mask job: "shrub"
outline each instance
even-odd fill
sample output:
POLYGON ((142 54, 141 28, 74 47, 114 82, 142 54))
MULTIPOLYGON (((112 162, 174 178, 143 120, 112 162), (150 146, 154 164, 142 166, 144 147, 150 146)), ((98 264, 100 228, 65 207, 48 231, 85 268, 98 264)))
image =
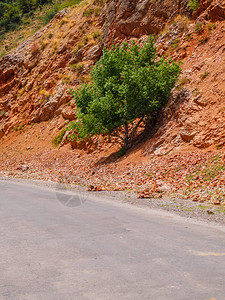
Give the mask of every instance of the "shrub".
POLYGON ((40 52, 40 48, 39 43, 38 45, 35 41, 31 46, 31 50, 29 51, 31 51, 31 55, 33 56, 37 56, 40 52))
POLYGON ((207 26, 208 31, 211 31, 212 29, 216 29, 216 24, 214 23, 208 23, 207 26))
POLYGON ((17 96, 17 97, 21 97, 24 93, 24 88, 22 88, 18 91, 17 96))
POLYGON ((175 18, 174 22, 177 26, 178 25, 180 30, 185 31, 183 30, 187 31, 188 29, 188 27, 191 22, 188 18, 187 16, 179 15, 175 18))
POLYGON ((65 24, 69 22, 69 21, 67 18, 63 18, 60 22, 60 27, 61 27, 65 24))
POLYGON ((201 22, 197 22, 199 23, 196 23, 195 28, 194 27, 195 32, 199 34, 203 32, 203 26, 201 22))
POLYGON ((6 112, 3 110, 0 111, 0 116, 4 116, 6 112))
POLYGON ((176 88, 179 92, 184 86, 186 84, 190 81, 188 79, 185 75, 185 77, 183 77, 180 79, 179 80, 176 87, 176 88))
POLYGON ((199 1, 197 0, 190 0, 188 3, 189 8, 194 11, 196 11, 199 7, 199 1))
POLYGON ((49 43, 49 41, 48 40, 44 40, 41 45, 41 49, 44 50, 49 43))
POLYGON ((94 14, 95 16, 99 16, 101 11, 101 9, 99 8, 95 8, 94 10, 94 14))
POLYGON ((171 46, 173 49, 177 48, 180 42, 180 39, 175 39, 171 42, 171 46))
POLYGON ((49 91, 47 91, 44 89, 39 92, 42 97, 42 101, 46 101, 50 98, 51 94, 50 95, 49 91))
POLYGON ((208 37, 204 37, 200 39, 199 40, 199 44, 204 44, 208 41, 208 37))
POLYGON ((101 33, 98 31, 94 32, 92 35, 93 39, 98 39, 100 37, 101 33))
POLYGON ((141 123, 146 124, 148 119, 153 115, 158 112, 163 105, 167 102, 171 91, 181 71, 179 64, 171 63, 163 58, 157 59, 156 49, 153 44, 153 37, 150 37, 148 42, 142 48, 133 42, 129 47, 127 43, 123 43, 120 48, 118 45, 113 46, 111 50, 104 48, 103 55, 92 70, 90 74, 92 80, 91 84, 85 84, 76 90, 71 92, 75 99, 77 110, 78 122, 73 124, 72 128, 77 131, 76 140, 89 138, 96 134, 108 134, 116 136, 119 142, 124 149, 128 149, 132 145, 137 129, 141 123))
POLYGON ((86 35, 84 35, 82 39, 85 45, 86 43, 87 45, 89 38, 88 40, 88 36, 86 35))
POLYGON ((51 32, 48 34, 48 38, 51 39, 53 37, 53 33, 51 32))
POLYGON ((76 69, 79 74, 83 71, 84 67, 84 63, 79 63, 76 67, 76 69))
POLYGON ((52 139, 52 143, 56 146, 58 146, 61 142, 67 130, 66 128, 63 128, 59 134, 52 139))
POLYGON ((49 23, 55 16, 58 12, 58 8, 59 7, 55 6, 53 7, 47 11, 45 15, 42 18, 43 25, 45 25, 49 23))
POLYGON ((94 9, 89 7, 89 8, 86 9, 83 14, 84 16, 89 17, 93 14, 94 10, 94 9))
POLYGON ((204 72, 201 74, 200 75, 201 80, 202 79, 206 78, 209 74, 209 73, 210 72, 206 71, 204 72))

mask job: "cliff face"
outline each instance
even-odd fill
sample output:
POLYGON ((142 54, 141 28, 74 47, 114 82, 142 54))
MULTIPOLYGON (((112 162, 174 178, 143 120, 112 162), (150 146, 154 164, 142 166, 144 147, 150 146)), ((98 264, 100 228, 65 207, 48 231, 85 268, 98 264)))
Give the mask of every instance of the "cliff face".
POLYGON ((144 153, 152 152, 162 155, 187 144, 202 148, 214 145, 220 148, 225 142, 225 129, 223 121, 225 86, 224 80, 225 40, 224 21, 225 15, 224 2, 219 0, 211 1, 200 1, 199 9, 193 13, 188 7, 187 0, 145 0, 141 1, 119 0, 109 0, 102 9, 98 1, 82 3, 75 8, 59 13, 44 29, 37 33, 29 40, 3 57, 0 62, 0 138, 29 124, 38 123, 46 121, 58 122, 57 128, 62 128, 64 122, 74 119, 74 105, 68 90, 83 82, 88 81, 88 74, 91 66, 97 61, 101 54, 103 44, 108 45, 126 40, 135 39, 141 43, 150 34, 154 34, 156 38, 156 43, 159 54, 171 56, 175 60, 183 60, 183 73, 177 86, 174 90, 170 102, 170 106, 165 109, 156 128, 155 134, 149 141, 145 147, 144 153))
POLYGON ((169 0, 152 1, 146 0, 141 1, 119 0, 120 1, 115 0, 111 1, 108 1, 108 5, 105 5, 99 21, 102 26, 104 39, 105 43, 109 45, 125 39, 135 38, 139 38, 144 35, 157 34, 162 31, 165 25, 171 23, 177 15, 184 15, 191 16, 191 10, 187 7, 188 0, 177 0, 173 1, 169 0))
POLYGON ((10 52, 3 57, 0 62, 0 137, 11 132, 16 128, 30 124, 50 120, 57 116, 63 115, 67 115, 70 120, 73 116, 72 102, 70 107, 71 98, 68 89, 77 85, 84 80, 89 71, 90 66, 94 64, 99 57, 102 49, 102 44, 98 27, 94 24, 97 20, 97 15, 100 8, 98 4, 87 4, 78 6, 74 9, 60 12, 45 28, 36 33, 33 37, 16 49, 10 52), (85 58, 83 64, 77 68, 77 65, 85 58), (91 11, 91 15, 84 13, 91 11))

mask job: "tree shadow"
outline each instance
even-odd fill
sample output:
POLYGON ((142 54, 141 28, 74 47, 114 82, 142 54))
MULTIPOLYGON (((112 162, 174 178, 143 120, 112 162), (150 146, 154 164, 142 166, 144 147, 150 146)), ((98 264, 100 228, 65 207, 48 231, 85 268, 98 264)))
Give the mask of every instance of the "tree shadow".
POLYGON ((123 159, 128 156, 135 151, 139 150, 139 149, 147 140, 152 138, 154 135, 156 131, 156 127, 157 119, 159 114, 156 114, 150 118, 147 122, 144 128, 137 133, 134 139, 133 145, 123 154, 122 148, 112 153, 107 156, 100 158, 95 164, 96 168, 97 167, 105 165, 112 163, 117 162, 121 159, 123 159))

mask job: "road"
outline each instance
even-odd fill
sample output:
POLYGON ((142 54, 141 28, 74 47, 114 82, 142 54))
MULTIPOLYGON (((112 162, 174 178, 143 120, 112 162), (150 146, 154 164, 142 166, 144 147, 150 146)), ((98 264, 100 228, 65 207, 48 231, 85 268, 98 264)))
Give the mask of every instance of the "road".
POLYGON ((70 299, 113 300, 117 299, 142 300, 148 299, 161 300, 192 300, 211 299, 225 300, 225 228, 192 221, 164 212, 135 206, 90 195, 87 199, 83 195, 75 194, 69 202, 67 193, 60 192, 53 189, 17 183, 10 181, 0 181, 0 299, 27 300, 55 300, 70 299), (75 205, 80 201, 80 205, 75 205))

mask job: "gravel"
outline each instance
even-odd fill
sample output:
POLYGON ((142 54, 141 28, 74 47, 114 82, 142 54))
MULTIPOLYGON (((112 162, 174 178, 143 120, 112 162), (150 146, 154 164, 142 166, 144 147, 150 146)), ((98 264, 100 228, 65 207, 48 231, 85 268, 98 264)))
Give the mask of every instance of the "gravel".
POLYGON ((191 218, 200 221, 204 221, 208 223, 214 223, 224 225, 225 223, 225 207, 221 206, 217 206, 207 203, 202 203, 191 201, 191 199, 180 199, 174 196, 175 195, 163 196, 162 198, 158 198, 138 199, 136 193, 129 191, 99 191, 95 192, 87 191, 87 188, 85 186, 77 185, 61 184, 51 181, 32 180, 22 179, 18 179, 7 177, 0 177, 0 180, 7 180, 15 182, 20 183, 39 186, 44 188, 48 188, 55 189, 57 194, 57 191, 69 191, 77 193, 82 193, 84 199, 88 199, 90 195, 90 197, 97 197, 103 200, 106 198, 110 200, 124 203, 128 203, 139 207, 146 208, 157 209, 167 211, 174 214, 179 215, 185 218, 191 218))

